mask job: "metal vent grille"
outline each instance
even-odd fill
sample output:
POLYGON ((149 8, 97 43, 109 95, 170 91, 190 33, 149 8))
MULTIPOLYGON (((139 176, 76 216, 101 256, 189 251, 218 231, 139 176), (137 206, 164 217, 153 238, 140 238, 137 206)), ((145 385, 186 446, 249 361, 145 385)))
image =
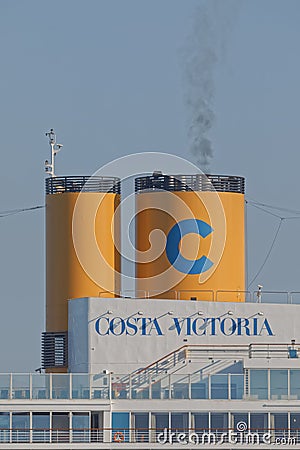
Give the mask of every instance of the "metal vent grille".
POLYGON ((116 177, 85 176, 66 176, 62 177, 51 177, 46 179, 45 182, 46 194, 55 194, 69 192, 92 192, 111 193, 115 193, 120 194, 120 179, 116 177))
POLYGON ((206 191, 229 192, 241 193, 244 194, 245 190, 245 180, 243 177, 235 176, 203 174, 187 175, 164 175, 158 172, 155 172, 150 176, 139 177, 135 179, 135 192, 146 191, 164 190, 169 191, 206 191))
POLYGON ((65 367, 67 367, 68 363, 68 345, 67 332, 43 332, 42 335, 42 359, 41 364, 43 369, 65 367))

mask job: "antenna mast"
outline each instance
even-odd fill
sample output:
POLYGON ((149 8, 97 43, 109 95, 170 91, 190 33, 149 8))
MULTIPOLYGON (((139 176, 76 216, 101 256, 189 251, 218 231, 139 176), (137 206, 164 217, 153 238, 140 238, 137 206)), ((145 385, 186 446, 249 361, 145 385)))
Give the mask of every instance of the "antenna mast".
POLYGON ((56 141, 56 135, 53 129, 51 127, 50 131, 45 133, 45 134, 49 139, 49 143, 51 151, 51 158, 50 163, 47 159, 45 162, 45 172, 51 176, 51 177, 55 177, 55 158, 56 154, 60 151, 63 146, 62 144, 57 144, 56 141))

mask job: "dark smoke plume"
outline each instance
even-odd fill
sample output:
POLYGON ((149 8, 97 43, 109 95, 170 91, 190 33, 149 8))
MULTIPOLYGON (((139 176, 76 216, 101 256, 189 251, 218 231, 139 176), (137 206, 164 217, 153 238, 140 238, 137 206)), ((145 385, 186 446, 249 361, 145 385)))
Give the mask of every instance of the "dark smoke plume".
POLYGON ((189 126, 188 135, 190 143, 190 150, 200 168, 207 173, 213 156, 213 145, 208 135, 214 123, 215 115, 213 105, 215 91, 214 76, 217 63, 221 55, 225 50, 226 34, 230 30, 237 6, 238 0, 205 0, 195 12, 193 29, 183 53, 183 61, 185 69, 185 96, 189 114, 189 126))

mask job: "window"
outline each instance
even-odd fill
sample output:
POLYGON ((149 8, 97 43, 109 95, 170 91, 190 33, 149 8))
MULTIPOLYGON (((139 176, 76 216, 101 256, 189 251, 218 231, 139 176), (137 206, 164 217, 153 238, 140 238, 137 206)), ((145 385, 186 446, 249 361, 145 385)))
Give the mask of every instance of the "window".
POLYGON ((163 432, 165 428, 169 428, 169 414, 167 413, 152 413, 152 418, 151 423, 152 423, 151 427, 155 429, 157 433, 163 432))
POLYGON ((73 434, 72 434, 74 443, 75 442, 89 442, 89 430, 90 426, 89 413, 83 413, 79 412, 81 413, 73 413, 72 416, 72 426, 73 434))
POLYGON ((7 412, 1 412, 0 415, 0 429, 9 429, 10 427, 9 413, 7 412))
POLYGON ((290 394, 291 398, 298 399, 300 399, 300 370, 298 369, 291 369, 290 372, 290 394))
POLYGON ((171 386, 172 394, 173 398, 182 399, 188 399, 189 397, 189 377, 185 377, 182 375, 171 375, 171 386))
POLYGON ((29 375, 13 374, 12 377, 12 394, 13 398, 18 399, 29 399, 30 393, 30 377, 29 375))
POLYGON ((49 399, 50 397, 50 374, 32 374, 32 398, 35 399, 49 399))
POLYGON ((183 433, 188 434, 189 424, 189 417, 188 413, 171 413, 171 431, 176 434, 175 435, 172 439, 173 442, 176 442, 176 438, 179 434, 183 433))
POLYGON ((134 430, 134 436, 135 442, 149 442, 149 414, 147 413, 133 413, 132 416, 132 427, 134 430))
POLYGON ((188 413, 172 413, 171 416, 171 427, 172 431, 183 432, 188 432, 188 413))
POLYGON ((69 440, 69 427, 70 429, 69 420, 69 414, 67 413, 54 412, 53 414, 52 412, 52 442, 68 442, 69 440))
POLYGON ((290 413, 290 430, 291 428, 290 434, 292 437, 296 437, 297 439, 297 441, 299 441, 300 435, 300 414, 298 413, 290 413))
POLYGON ((253 396, 257 397, 259 399, 267 399, 268 397, 268 371, 263 369, 252 369, 254 370, 250 370, 250 395, 253 396))
POLYGON ((246 424, 248 430, 248 413, 231 413, 232 421, 232 426, 235 432, 236 431, 240 431, 240 423, 242 422, 246 424))
POLYGON ((228 414, 226 413, 211 413, 211 429, 217 431, 224 432, 222 431, 227 431, 228 425, 228 414))
POLYGON ((95 374, 97 375, 92 375, 91 382, 92 398, 97 399, 105 399, 109 398, 109 378, 107 375, 95 374))
POLYGON ((126 442, 130 441, 129 440, 129 413, 125 412, 113 412, 112 415, 112 439, 114 442, 116 434, 117 433, 123 433, 118 436, 123 436, 123 440, 126 442))
POLYGON ((270 393, 271 397, 270 398, 274 400, 278 399, 287 398, 288 392, 288 370, 279 370, 271 369, 270 372, 270 393))
POLYGON ((89 399, 90 397, 89 379, 89 375, 87 374, 72 374, 72 398, 75 399, 89 399))
POLYGON ((32 426, 33 430, 32 435, 33 442, 50 442, 50 414, 41 412, 39 413, 32 413, 32 426))
POLYGON ((52 373, 52 398, 55 399, 69 399, 70 397, 70 378, 69 374, 58 374, 54 373, 53 375, 52 373))
POLYGON ((10 387, 10 375, 8 374, 1 374, 0 377, 0 399, 7 399, 11 397, 9 397, 10 387))
POLYGON ((16 443, 19 442, 29 442, 30 438, 30 429, 29 431, 30 423, 30 417, 29 413, 13 413, 12 416, 12 441, 16 443))
POLYGON ((244 376, 242 375, 236 374, 232 374, 231 377, 231 399, 241 399, 243 398, 244 390, 244 376))
POLYGON ((194 399, 208 399, 208 378, 202 380, 193 382, 191 384, 191 398, 194 399))
POLYGON ((212 375, 211 378, 211 399, 228 399, 228 375, 222 375, 218 374, 216 375, 212 375))
POLYGON ((192 428, 193 428, 195 432, 201 433, 203 432, 207 432, 209 427, 209 414, 207 413, 193 413, 192 416, 192 428))
POLYGON ((271 422, 270 424, 271 432, 277 435, 275 436, 279 438, 284 437, 288 437, 288 414, 286 413, 275 413, 270 416, 271 422))
POLYGON ((10 414, 6 412, 2 412, 1 414, 0 412, 0 443, 7 442, 9 442, 10 438, 10 430, 9 432, 10 424, 10 414))
POLYGON ((250 416, 250 427, 251 431, 256 432, 260 432, 258 433, 262 434, 267 431, 268 427, 268 414, 266 413, 251 413, 250 416))
POLYGON ((103 411, 92 411, 91 414, 91 441, 94 442, 103 442, 103 437, 104 439, 103 432, 103 411))

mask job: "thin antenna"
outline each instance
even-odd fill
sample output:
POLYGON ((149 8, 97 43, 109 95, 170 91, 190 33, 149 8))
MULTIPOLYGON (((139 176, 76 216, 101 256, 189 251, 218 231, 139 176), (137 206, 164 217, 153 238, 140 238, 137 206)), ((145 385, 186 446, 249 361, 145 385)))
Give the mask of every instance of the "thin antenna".
POLYGON ((50 163, 47 159, 45 162, 45 172, 51 176, 51 177, 55 177, 55 155, 60 151, 63 146, 62 144, 57 144, 56 141, 56 135, 53 129, 51 127, 50 131, 45 133, 45 134, 49 139, 49 143, 51 151, 51 158, 50 163))

